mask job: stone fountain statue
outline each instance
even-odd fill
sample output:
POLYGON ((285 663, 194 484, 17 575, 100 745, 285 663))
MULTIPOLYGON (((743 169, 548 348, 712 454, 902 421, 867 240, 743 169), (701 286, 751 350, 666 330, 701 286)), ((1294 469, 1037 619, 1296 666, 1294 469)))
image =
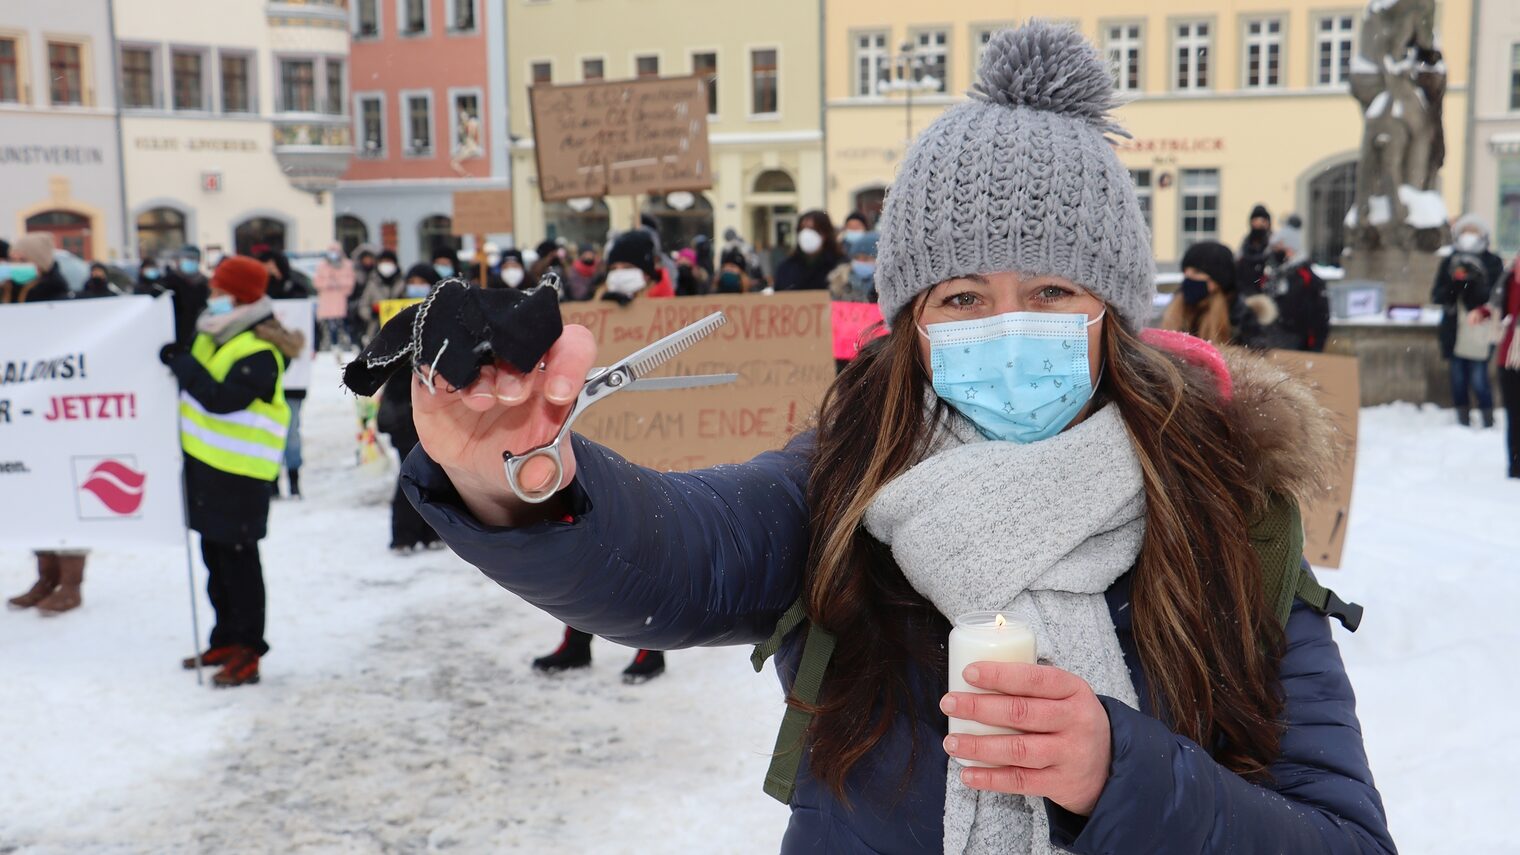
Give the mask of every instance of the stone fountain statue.
POLYGON ((1353 252, 1390 249, 1433 251, 1447 241, 1447 213, 1435 183, 1445 155, 1442 106, 1446 85, 1446 69, 1434 40, 1435 0, 1372 0, 1363 15, 1358 47, 1350 68, 1350 90, 1363 109, 1364 120, 1355 208, 1346 215, 1347 244, 1353 252))

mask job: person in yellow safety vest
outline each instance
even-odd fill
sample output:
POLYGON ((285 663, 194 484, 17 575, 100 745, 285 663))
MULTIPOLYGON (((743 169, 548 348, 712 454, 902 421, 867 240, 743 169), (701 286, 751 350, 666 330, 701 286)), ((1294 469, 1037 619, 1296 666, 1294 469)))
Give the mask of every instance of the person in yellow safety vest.
POLYGON ((237 256, 226 258, 211 277, 209 305, 196 321, 197 335, 189 349, 175 342, 164 346, 159 357, 175 374, 180 386, 180 418, 189 524, 202 538, 202 555, 208 571, 208 595, 217 616, 206 651, 181 663, 189 670, 200 664, 221 667, 212 680, 218 688, 259 682, 259 659, 270 649, 264 640, 265 590, 257 542, 266 535, 271 483, 279 474, 290 413, 282 387, 286 359, 274 344, 260 336, 256 328, 272 319, 272 304, 266 294, 268 276, 263 264, 252 258, 237 256))

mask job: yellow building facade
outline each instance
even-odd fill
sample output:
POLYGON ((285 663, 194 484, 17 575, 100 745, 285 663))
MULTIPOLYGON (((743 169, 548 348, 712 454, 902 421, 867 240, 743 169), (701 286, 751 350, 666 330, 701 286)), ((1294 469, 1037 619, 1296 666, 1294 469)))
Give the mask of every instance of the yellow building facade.
MULTIPOLYGON (((1120 149, 1152 224, 1154 253, 1164 268, 1193 241, 1213 238, 1235 246, 1246 231, 1250 208, 1264 203, 1279 222, 1290 212, 1303 216, 1310 250, 1321 262, 1333 262, 1341 251, 1342 219, 1352 205, 1362 129, 1361 111, 1345 84, 1366 3, 1317 0, 1080 0, 963 0, 929 5, 905 0, 830 0, 825 26, 829 210, 837 216, 856 209, 873 215, 898 166, 907 141, 970 88, 984 42, 994 31, 1034 17, 1073 25, 1111 59, 1126 103, 1116 116, 1134 137, 1120 149)), ((1449 83, 1443 106, 1446 147, 1440 187, 1451 215, 1461 212, 1471 4, 1440 2, 1435 36, 1444 56, 1449 83)))
POLYGON ((762 248, 788 242, 798 212, 823 205, 825 194, 820 50, 820 0, 773 0, 767 3, 715 0, 695 6, 684 0, 507 0, 509 104, 515 241, 529 248, 546 237, 599 244, 611 229, 627 229, 643 211, 656 217, 667 249, 686 246, 697 233, 718 238, 732 227, 762 248), (542 202, 539 194, 528 91, 535 82, 561 84, 651 76, 672 77, 693 74, 706 75, 712 88, 708 120, 714 187, 697 193, 542 202))

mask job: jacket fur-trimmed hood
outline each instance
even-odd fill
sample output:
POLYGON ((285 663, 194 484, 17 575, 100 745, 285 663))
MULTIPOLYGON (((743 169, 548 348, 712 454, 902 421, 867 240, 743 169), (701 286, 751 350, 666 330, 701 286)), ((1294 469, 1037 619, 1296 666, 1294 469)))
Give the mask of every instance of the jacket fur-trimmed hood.
POLYGON ((1234 391, 1224 410, 1244 444, 1242 458, 1249 470, 1270 492, 1293 496, 1304 505, 1323 495, 1330 485, 1339 458, 1348 451, 1349 440, 1331 412, 1319 403, 1312 389, 1263 356, 1241 348, 1221 348, 1234 391))

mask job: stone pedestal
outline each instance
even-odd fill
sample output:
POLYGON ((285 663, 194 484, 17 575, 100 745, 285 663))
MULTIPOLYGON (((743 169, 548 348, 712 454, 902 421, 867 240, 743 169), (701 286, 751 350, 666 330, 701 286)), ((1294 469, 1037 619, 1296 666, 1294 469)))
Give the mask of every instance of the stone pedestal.
POLYGON ((1359 362, 1361 406, 1371 406, 1398 401, 1435 404, 1445 407, 1451 406, 1449 364, 1440 358, 1436 325, 1429 323, 1388 323, 1378 319, 1369 323, 1337 322, 1333 324, 1325 352, 1354 356, 1359 362))
POLYGON ((1364 280, 1385 283, 1387 303, 1425 305, 1429 303, 1432 286, 1442 259, 1434 253, 1393 249, 1380 249, 1368 251, 1354 251, 1342 259, 1345 281, 1364 280))

